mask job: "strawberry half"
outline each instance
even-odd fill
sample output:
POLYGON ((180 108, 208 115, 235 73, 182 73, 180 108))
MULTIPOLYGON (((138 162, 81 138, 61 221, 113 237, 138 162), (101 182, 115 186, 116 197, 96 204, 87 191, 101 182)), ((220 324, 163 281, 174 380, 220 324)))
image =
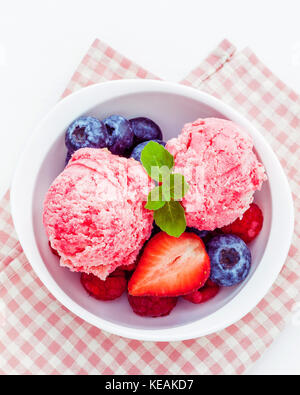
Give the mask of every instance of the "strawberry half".
POLYGON ((178 238, 172 237, 162 231, 153 237, 147 244, 141 257, 137 267, 130 280, 128 286, 129 293, 134 296, 176 296, 188 294, 197 290, 203 286, 209 277, 210 273, 210 261, 202 240, 196 235, 192 233, 184 233, 178 238))

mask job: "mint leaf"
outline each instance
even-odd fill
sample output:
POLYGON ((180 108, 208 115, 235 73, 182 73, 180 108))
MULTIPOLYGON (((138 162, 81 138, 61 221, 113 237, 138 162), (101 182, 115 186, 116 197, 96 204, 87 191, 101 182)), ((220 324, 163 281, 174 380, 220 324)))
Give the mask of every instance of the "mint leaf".
POLYGON ((147 203, 144 208, 154 211, 154 219, 156 223, 161 229, 171 236, 178 237, 186 230, 186 221, 184 209, 179 202, 185 195, 189 187, 185 180, 184 176, 180 174, 171 174, 174 164, 174 158, 165 148, 156 142, 151 141, 143 148, 141 155, 141 162, 150 177, 156 181, 162 183, 162 185, 157 186, 149 193, 147 203))
POLYGON ((143 166, 151 178, 156 181, 161 182, 163 178, 169 175, 174 165, 174 159, 172 155, 161 145, 155 142, 151 141, 143 148, 141 155, 141 161, 143 166))
POLYGON ((184 176, 180 174, 176 173, 172 174, 170 174, 169 178, 164 179, 163 188, 163 193, 167 201, 171 200, 170 197, 174 200, 180 201, 184 197, 187 192, 189 188, 189 186, 185 180, 184 176))
POLYGON ((146 209, 151 210, 157 210, 163 207, 165 204, 166 203, 164 199, 163 200, 163 195, 162 186, 158 186, 153 189, 152 189, 148 195, 148 198, 147 203, 145 206, 146 209))
POLYGON ((155 211, 160 209, 167 203, 164 201, 148 201, 146 205, 145 206, 146 209, 155 211))
POLYGON ((158 227, 169 235, 174 237, 178 237, 185 231, 186 227, 186 222, 185 213, 183 208, 179 202, 175 201, 165 202, 165 204, 163 207, 154 212, 154 219, 158 227))

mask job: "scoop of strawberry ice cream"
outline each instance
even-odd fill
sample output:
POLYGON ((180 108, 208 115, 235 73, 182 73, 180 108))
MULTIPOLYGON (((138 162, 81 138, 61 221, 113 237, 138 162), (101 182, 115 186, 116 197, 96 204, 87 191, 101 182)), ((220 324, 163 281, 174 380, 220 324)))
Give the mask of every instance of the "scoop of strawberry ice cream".
POLYGON ((55 180, 49 189, 44 202, 43 222, 52 247, 57 250, 60 257, 60 264, 67 267, 73 271, 91 273, 103 280, 120 265, 129 265, 135 262, 141 248, 150 235, 152 230, 153 216, 152 212, 144 208, 147 195, 153 186, 140 163, 132 159, 121 158, 104 149, 97 149, 86 148, 76 151, 65 169, 55 180))
POLYGON ((202 230, 212 230, 222 227, 231 223, 239 217, 246 211, 253 200, 253 195, 255 191, 260 189, 266 177, 263 165, 258 160, 253 150, 252 138, 236 124, 227 120, 212 118, 199 119, 192 123, 186 124, 178 138, 171 139, 167 144, 166 148, 174 156, 175 162, 174 171, 184 175, 190 187, 182 203, 186 212, 187 225, 202 230))

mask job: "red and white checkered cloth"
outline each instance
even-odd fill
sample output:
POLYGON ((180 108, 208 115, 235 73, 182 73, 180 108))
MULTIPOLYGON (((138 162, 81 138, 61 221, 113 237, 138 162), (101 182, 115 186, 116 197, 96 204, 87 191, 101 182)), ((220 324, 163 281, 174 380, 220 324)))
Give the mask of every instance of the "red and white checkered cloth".
MULTIPOLYGON (((205 91, 220 98, 248 117, 267 139, 277 154, 289 178, 296 206, 296 228, 292 246, 285 266, 272 289, 256 308, 239 322, 216 334, 189 341, 165 343, 143 342, 121 338, 101 331, 75 316, 54 299, 33 272, 17 239, 9 209, 9 193, 0 204, 0 374, 186 374, 241 374, 257 360, 280 332, 294 305, 300 288, 300 258, 299 254, 300 224, 300 97, 279 80, 270 70, 265 67, 249 49, 239 52, 227 41, 223 41, 217 49, 196 69, 184 79, 183 83, 205 91)), ((112 79, 129 78, 157 78, 101 42, 96 39, 76 71, 64 94, 69 94, 87 85, 112 79)))

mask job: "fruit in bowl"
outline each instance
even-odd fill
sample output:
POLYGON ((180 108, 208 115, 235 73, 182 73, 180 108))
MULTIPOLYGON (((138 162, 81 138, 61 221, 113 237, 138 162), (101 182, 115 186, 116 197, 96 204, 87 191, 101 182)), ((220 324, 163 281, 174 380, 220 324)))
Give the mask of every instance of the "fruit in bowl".
MULTIPOLYGON (((288 183, 278 160, 258 130, 240 114, 222 102, 203 92, 176 84, 158 81, 140 80, 126 80, 103 83, 83 89, 59 102, 38 126, 20 158, 15 174, 11 191, 11 201, 13 220, 22 247, 36 274, 58 301, 75 314, 96 327, 121 336, 142 340, 159 341, 175 341, 199 337, 225 328, 246 315, 263 297, 274 282, 282 267, 289 248, 293 229, 293 208, 288 183), (119 298, 111 301, 102 301, 90 296, 80 281, 81 274, 60 267, 58 257, 51 252, 42 221, 43 203, 48 189, 64 167, 66 152, 64 142, 66 129, 75 120, 83 116, 91 116, 102 121, 112 114, 119 114, 128 120, 143 116, 153 120, 160 128, 163 134, 162 141, 167 143, 179 134, 183 126, 189 121, 207 117, 229 119, 246 131, 253 138, 255 154, 266 170, 268 181, 263 183, 261 191, 255 192, 255 202, 262 211, 264 219, 263 226, 258 236, 252 241, 246 243, 251 252, 251 270, 246 279, 237 286, 227 287, 212 285, 209 279, 205 286, 188 295, 194 295, 193 303, 186 299, 193 296, 170 297, 165 312, 176 303, 170 314, 154 319, 135 314, 128 301, 127 288, 119 298), (198 303, 203 294, 203 301, 218 291, 217 295, 205 303, 198 303)), ((214 237, 227 231, 221 229, 201 231, 187 225, 185 232, 197 232, 204 242, 207 253, 208 242, 214 237)), ((132 271, 137 265, 145 247, 143 247, 133 265, 120 265, 119 269, 124 270, 126 282, 130 279, 132 271)), ((132 296, 142 305, 151 306, 161 296, 132 296)), ((164 215, 149 210, 163 228, 164 215)), ((154 223, 150 238, 163 230, 154 223)), ((128 161, 132 152, 125 152, 124 156, 128 161)), ((149 186, 151 190, 158 186, 156 181, 149 186)), ((181 221, 179 228, 181 232, 185 222, 181 221)), ((191 189, 191 181, 184 178, 191 189)), ((257 220, 251 221, 253 229, 257 220)), ((161 313, 155 309, 153 315, 161 313)), ((188 199, 189 189, 184 198, 188 199)), ((183 204, 183 200, 178 199, 178 203, 183 204)))
POLYGON ((255 191, 260 189, 266 177, 263 165, 259 162, 254 152, 252 139, 242 128, 230 121, 215 118, 199 119, 185 125, 179 136, 164 143, 161 128, 149 118, 139 117, 128 120, 120 115, 112 115, 102 120, 90 116, 77 118, 66 130, 65 141, 67 150, 66 167, 49 188, 44 203, 43 220, 51 248, 60 257, 60 265, 81 274, 81 283, 90 296, 102 301, 110 301, 118 298, 128 290, 128 301, 134 312, 140 316, 161 317, 170 314, 180 297, 195 304, 202 304, 217 296, 221 287, 230 287, 241 283, 247 278, 251 267, 251 253, 245 242, 253 241, 262 228, 263 216, 258 206, 252 203, 255 191), (153 234, 153 220, 157 229, 153 234))

